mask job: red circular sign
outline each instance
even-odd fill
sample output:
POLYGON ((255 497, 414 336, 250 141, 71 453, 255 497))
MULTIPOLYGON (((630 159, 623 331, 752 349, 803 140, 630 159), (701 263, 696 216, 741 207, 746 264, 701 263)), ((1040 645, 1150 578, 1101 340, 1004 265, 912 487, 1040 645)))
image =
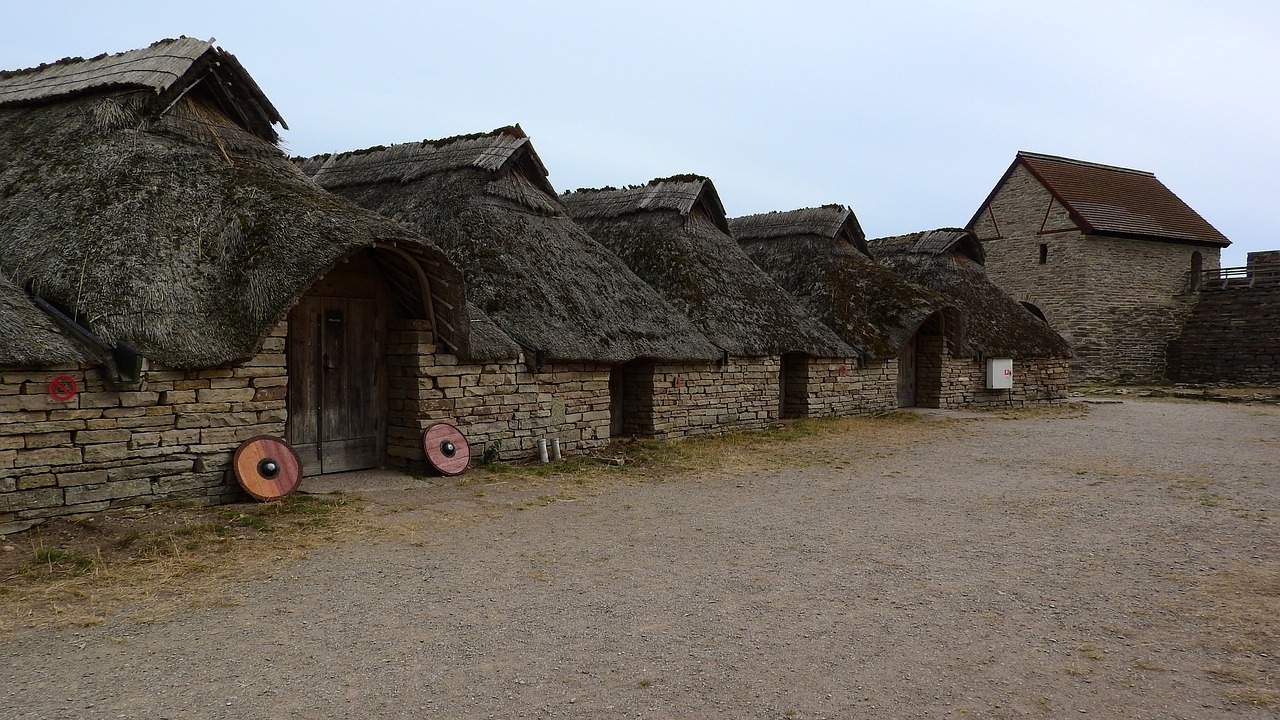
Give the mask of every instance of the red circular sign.
POLYGON ((78 387, 75 379, 68 375, 64 375, 54 378, 49 385, 49 395, 59 401, 67 401, 72 399, 77 393, 78 387))

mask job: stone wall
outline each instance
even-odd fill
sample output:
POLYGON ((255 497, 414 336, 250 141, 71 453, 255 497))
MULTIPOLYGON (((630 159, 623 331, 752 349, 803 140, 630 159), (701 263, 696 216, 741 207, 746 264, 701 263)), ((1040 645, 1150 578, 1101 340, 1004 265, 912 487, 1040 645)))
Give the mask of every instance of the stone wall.
POLYGON ((1018 167, 997 191, 988 209, 975 220, 973 230, 984 243, 988 276, 1015 299, 1037 305, 1052 326, 1073 345, 1072 380, 1085 381, 1146 383, 1165 379, 1165 349, 1168 341, 1178 333, 1195 303, 1190 274, 1193 253, 1200 252, 1203 270, 1219 267, 1219 249, 1160 242, 1084 235, 1075 225, 1064 207, 1024 168, 1018 167), (1040 263, 1042 244, 1046 246, 1045 263, 1040 263))
POLYGON ((676 438, 723 431, 761 428, 780 417, 781 386, 780 382, 781 362, 778 356, 763 358, 747 358, 731 357, 723 367, 714 363, 684 364, 641 363, 628 365, 623 380, 623 434, 654 438, 676 438))
POLYGON ((519 358, 504 362, 470 363, 438 349, 428 324, 422 321, 391 321, 388 342, 388 465, 418 470, 426 468, 421 439, 424 429, 436 422, 450 422, 464 432, 475 456, 480 457, 488 445, 495 443, 500 459, 526 458, 536 453, 538 438, 561 439, 562 450, 577 452, 608 444, 610 425, 610 365, 553 363, 535 372, 519 358))
POLYGON ((206 370, 178 371, 152 366, 142 383, 125 389, 109 387, 97 368, 85 366, 48 367, 35 369, 0 368, 0 529, 12 531, 49 516, 101 511, 108 508, 166 500, 183 500, 199 504, 213 504, 244 496, 236 484, 225 476, 234 450, 242 441, 259 434, 283 436, 286 413, 285 322, 274 328, 259 354, 242 364, 206 370), (70 376, 79 388, 74 397, 60 401, 50 393, 50 383, 60 376, 70 376))
POLYGON ((1181 334, 1168 344, 1169 379, 1175 382, 1202 383, 1243 383, 1265 385, 1280 385, 1280 287, 1240 287, 1204 290, 1181 334))
POLYGON ((1069 361, 1065 358, 1039 359, 1014 359, 1013 388, 1009 390, 987 390, 986 385, 986 361, 973 358, 955 357, 945 352, 945 340, 940 337, 920 336, 918 340, 918 381, 917 403, 920 407, 943 408, 982 407, 1020 407, 1065 404, 1069 396, 1069 361))
POLYGON ((807 358, 804 363, 794 366, 804 374, 790 381, 788 392, 793 388, 804 397, 795 399, 803 409, 802 417, 852 416, 894 411, 897 407, 897 382, 898 362, 896 358, 860 364, 856 358, 839 359, 807 358))

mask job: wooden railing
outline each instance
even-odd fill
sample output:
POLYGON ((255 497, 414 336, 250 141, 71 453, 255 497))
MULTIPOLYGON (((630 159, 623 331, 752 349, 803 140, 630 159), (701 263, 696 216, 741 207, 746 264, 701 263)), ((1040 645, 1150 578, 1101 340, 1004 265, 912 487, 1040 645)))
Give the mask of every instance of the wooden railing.
POLYGON ((1271 287, 1280 286, 1280 266, 1242 267, 1219 268, 1203 271, 1200 275, 1199 289, 1205 290, 1235 288, 1271 287))

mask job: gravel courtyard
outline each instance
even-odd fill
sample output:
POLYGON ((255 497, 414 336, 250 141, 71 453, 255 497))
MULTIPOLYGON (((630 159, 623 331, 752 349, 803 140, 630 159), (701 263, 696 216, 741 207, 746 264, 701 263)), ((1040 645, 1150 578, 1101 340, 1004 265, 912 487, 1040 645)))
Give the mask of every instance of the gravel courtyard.
POLYGON ((868 420, 859 432, 817 434, 776 456, 745 452, 708 471, 534 488, 496 480, 366 492, 368 531, 315 544, 292 559, 225 588, 227 600, 141 616, 122 611, 87 627, 20 628, 0 636, 0 718, 906 718, 919 717, 1280 718, 1280 406, 1129 400, 1122 403, 1041 412, 924 414, 917 420, 868 420))

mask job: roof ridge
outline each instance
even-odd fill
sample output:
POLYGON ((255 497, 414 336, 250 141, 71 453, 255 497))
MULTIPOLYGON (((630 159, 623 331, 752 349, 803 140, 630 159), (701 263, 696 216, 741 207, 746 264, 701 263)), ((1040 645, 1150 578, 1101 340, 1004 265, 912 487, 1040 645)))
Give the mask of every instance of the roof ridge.
POLYGON ((111 58, 118 57, 141 50, 149 50, 161 45, 172 44, 186 40, 192 40, 213 47, 214 38, 206 41, 183 35, 173 38, 167 38, 156 41, 144 48, 133 48, 115 53, 101 53, 95 56, 87 58, 79 56, 68 56, 52 62, 44 62, 32 67, 12 69, 0 69, 0 79, 9 79, 23 75, 37 72, 51 68, 69 66, 81 63, 95 62, 111 58))
POLYGON ((1017 151, 1017 159, 1028 158, 1058 162, 1099 169, 1129 173, 1154 178, 1155 174, 1151 172, 1137 169, 1079 160, 1065 157, 1027 151, 1017 151))

